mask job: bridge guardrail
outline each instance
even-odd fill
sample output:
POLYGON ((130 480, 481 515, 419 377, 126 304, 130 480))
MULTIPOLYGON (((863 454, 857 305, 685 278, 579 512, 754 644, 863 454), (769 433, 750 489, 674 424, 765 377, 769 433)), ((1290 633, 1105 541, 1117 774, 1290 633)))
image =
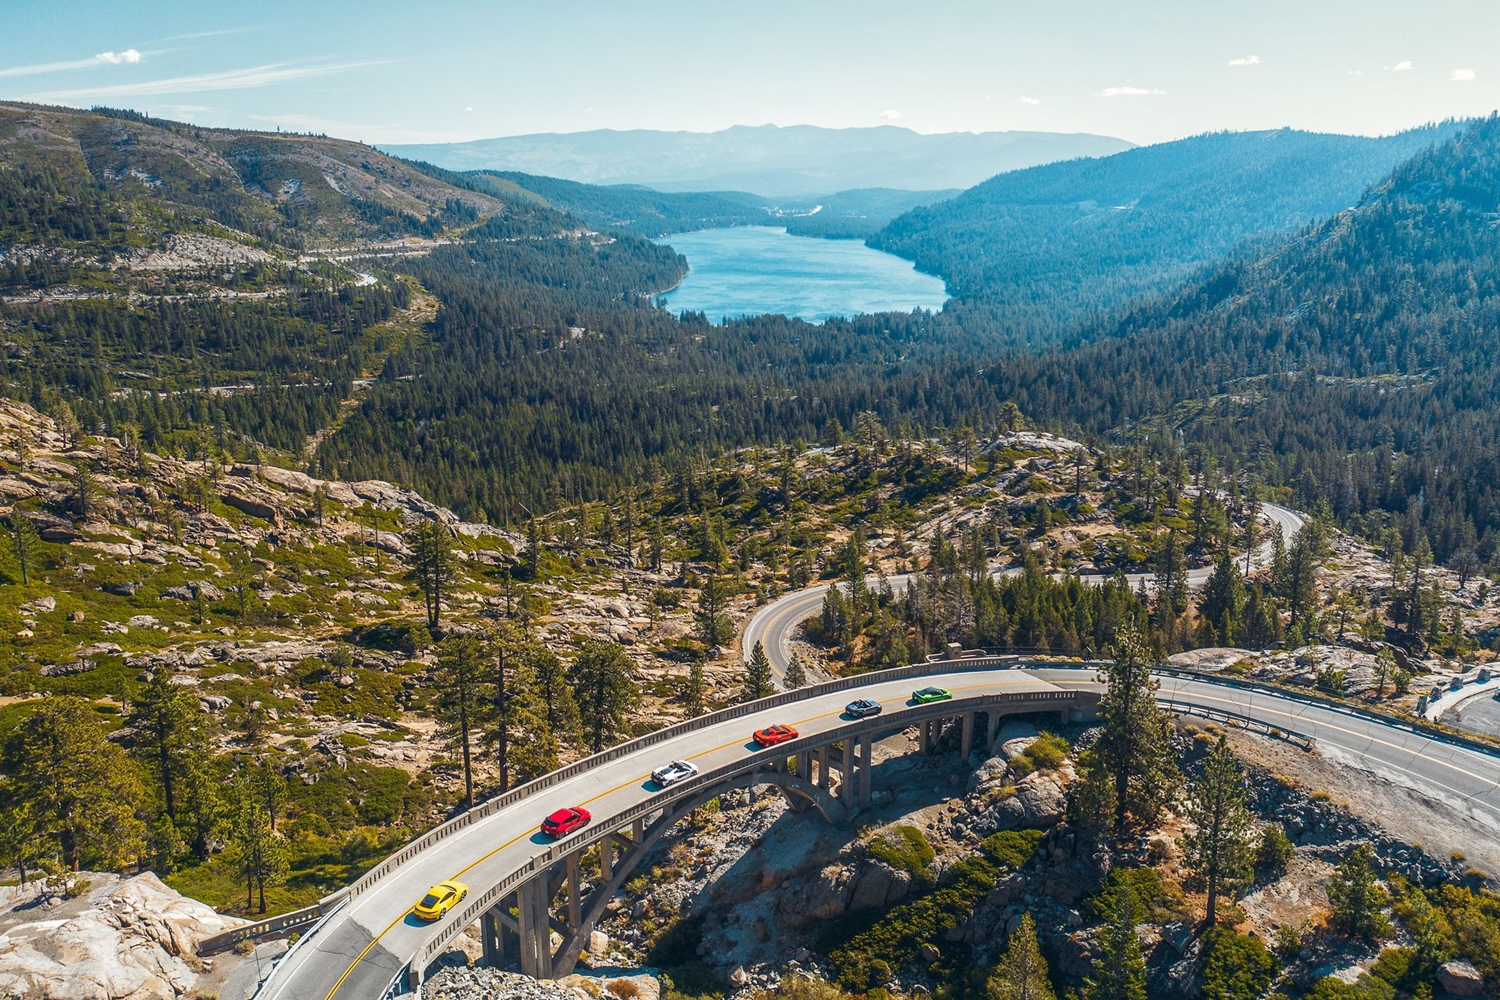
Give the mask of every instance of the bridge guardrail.
POLYGON ((335 893, 312 905, 260 920, 250 922, 202 939, 197 943, 197 953, 202 954, 212 954, 232 946, 240 941, 255 938, 315 922, 320 923, 341 907, 347 898, 343 893, 335 893))
POLYGON ((923 663, 846 677, 784 692, 759 700, 719 710, 631 740, 581 760, 489 799, 420 836, 356 880, 346 891, 355 899, 404 863, 442 840, 497 811, 593 768, 677 737, 767 709, 878 682, 953 672, 955 662, 964 670, 996 666, 1009 662, 1018 666, 1024 661, 1018 655, 1003 654, 976 656, 944 664, 923 663))
MULTIPOLYGON (((891 721, 887 716, 858 720, 831 731, 778 744, 769 752, 724 765, 672 786, 672 794, 656 796, 609 817, 599 817, 597 825, 553 843, 548 849, 463 908, 454 923, 451 917, 444 920, 444 928, 428 936, 408 964, 410 968, 423 969, 441 954, 453 937, 452 927, 466 928, 523 881, 538 872, 547 870, 571 853, 605 838, 612 831, 657 813, 672 802, 706 790, 722 782, 762 768, 771 763, 879 728, 882 720, 891 721)), ((904 715, 914 723, 930 717, 945 717, 959 711, 982 711, 987 705, 1068 702, 1076 701, 1076 692, 1046 690, 979 695, 920 706, 904 715)), ((886 680, 902 678, 884 676, 886 680)))
MULTIPOLYGON (((1371 710, 1311 691, 1290 688, 1262 681, 1167 666, 1152 667, 1154 674, 1208 683, 1226 687, 1259 692, 1375 722, 1448 744, 1457 745, 1488 756, 1500 758, 1500 746, 1413 720, 1371 710)), ((1072 661, 1063 660, 1038 662, 1022 656, 1021 661, 1036 669, 1093 669, 1105 662, 1096 660, 1072 661)), ((965 650, 960 655, 960 659, 945 662, 968 662, 968 658, 982 652, 965 650)), ((1000 654, 983 654, 991 658, 1000 654)))

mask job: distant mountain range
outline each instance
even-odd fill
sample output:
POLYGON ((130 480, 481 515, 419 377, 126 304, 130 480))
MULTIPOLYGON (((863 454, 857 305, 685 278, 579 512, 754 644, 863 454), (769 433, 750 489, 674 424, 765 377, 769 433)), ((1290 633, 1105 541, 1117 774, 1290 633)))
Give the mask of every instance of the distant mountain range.
POLYGON ((562 134, 550 133, 494 138, 462 143, 387 146, 386 152, 456 170, 516 171, 594 184, 642 184, 664 191, 746 191, 769 197, 809 197, 858 188, 888 188, 919 191, 970 187, 998 173, 1072 158, 1104 156, 1131 148, 1134 144, 1118 138, 1083 133, 1005 132, 922 134, 895 126, 833 129, 807 125, 785 126, 736 126, 712 133, 602 130, 562 134))
POLYGON ((1210 133, 1094 159, 1052 164, 998 175, 950 199, 909 210, 867 240, 870 246, 914 260, 919 269, 945 277, 953 296, 997 313, 1016 342, 1035 344, 1073 336, 1075 321, 1180 283, 1196 269, 1250 242, 1272 240, 1349 207, 1401 162, 1460 132, 1461 123, 1447 122, 1379 138, 1280 130, 1210 133))
POLYGON ((901 213, 960 194, 958 190, 916 191, 877 188, 844 191, 812 199, 772 199, 744 192, 664 192, 638 185, 595 185, 516 172, 479 171, 460 175, 477 190, 489 191, 501 197, 523 197, 572 214, 595 228, 629 232, 652 238, 692 230, 750 225, 780 225, 795 235, 863 239, 872 235, 901 213))

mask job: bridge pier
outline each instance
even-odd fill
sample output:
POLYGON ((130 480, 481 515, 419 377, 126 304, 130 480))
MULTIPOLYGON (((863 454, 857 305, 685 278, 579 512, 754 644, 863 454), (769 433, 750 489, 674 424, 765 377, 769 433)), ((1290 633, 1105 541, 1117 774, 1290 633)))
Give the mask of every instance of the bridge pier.
POLYGON ((858 804, 862 807, 869 805, 871 790, 871 776, 873 760, 873 734, 866 731, 861 741, 862 746, 860 754, 858 804))
POLYGON ((581 907, 579 863, 581 852, 575 851, 567 856, 566 863, 566 872, 568 895, 567 903, 568 907, 567 925, 570 931, 576 931, 581 924, 581 907))
POLYGON ((551 941, 550 900, 546 885, 547 879, 545 873, 520 884, 517 891, 518 902, 519 946, 520 967, 523 974, 539 979, 550 979, 553 973, 551 941))
POLYGON ((519 953, 519 927, 517 921, 509 912, 508 901, 514 898, 514 894, 509 894, 501 902, 480 916, 481 943, 483 948, 482 963, 490 967, 502 968, 509 964, 510 957, 519 953))
POLYGON ((987 742, 987 749, 990 754, 994 754, 995 746, 1003 716, 997 710, 991 709, 987 714, 988 729, 987 742))
POLYGON ((961 760, 967 762, 971 752, 975 719, 973 712, 966 712, 961 717, 962 734, 961 739, 961 760))

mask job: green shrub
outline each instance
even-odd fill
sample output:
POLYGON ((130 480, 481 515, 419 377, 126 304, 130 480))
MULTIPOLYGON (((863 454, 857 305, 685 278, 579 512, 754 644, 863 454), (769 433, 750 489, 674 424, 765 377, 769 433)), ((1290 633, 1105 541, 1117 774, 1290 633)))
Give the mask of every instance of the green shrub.
POLYGON ((1024 756, 1029 758, 1037 770, 1053 770, 1060 766, 1065 760, 1070 750, 1070 745, 1065 738, 1044 730, 1025 752, 1024 756))
POLYGON ((1277 972, 1277 961, 1257 937, 1239 934, 1227 929, 1214 929, 1206 935, 1202 951, 1201 966, 1203 981, 1201 996, 1206 1000, 1255 1000, 1267 992, 1277 972))
POLYGON ((870 855, 894 868, 920 878, 927 878, 929 867, 935 859, 935 852, 921 831, 914 826, 902 825, 884 830, 875 836, 868 845, 870 855))
POLYGON ((1271 875, 1278 876, 1284 873, 1295 853, 1295 847, 1285 833, 1281 825, 1272 823, 1263 828, 1261 841, 1257 849, 1256 866, 1271 875))
POLYGON ((1156 923, 1164 923, 1182 916, 1183 897, 1177 889, 1165 883, 1156 869, 1148 867, 1132 868, 1117 867, 1111 869, 1100 892, 1085 903, 1085 907, 1096 919, 1105 920, 1113 912, 1117 893, 1127 889, 1133 893, 1141 909, 1140 919, 1156 923))
POLYGON ((1396 992, 1389 984, 1363 974, 1353 985, 1331 976, 1319 980, 1304 996, 1304 1000, 1394 1000, 1396 992))
POLYGON ((1024 830, 1022 831, 1004 831, 991 835, 982 842, 981 849, 998 863, 1012 870, 1019 870, 1028 862, 1045 836, 1042 830, 1024 830))
POLYGON ((932 943, 947 954, 954 946, 946 941, 944 933, 967 920, 1003 872, 985 856, 975 856, 956 863, 951 870, 952 882, 887 912, 866 930, 856 934, 845 944, 830 950, 829 957, 840 987, 853 992, 864 992, 889 980, 896 969, 916 959, 923 944, 932 943))

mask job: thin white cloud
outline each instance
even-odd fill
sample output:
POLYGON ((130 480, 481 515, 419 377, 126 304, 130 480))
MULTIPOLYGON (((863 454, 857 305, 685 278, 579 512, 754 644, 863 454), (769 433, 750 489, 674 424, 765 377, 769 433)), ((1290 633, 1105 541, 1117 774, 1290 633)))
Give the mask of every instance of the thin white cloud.
POLYGON ((1476 74, 1474 70, 1466 68, 1456 68, 1451 71, 1449 78, 1449 82, 1473 82, 1476 78, 1476 74))
POLYGON ((1041 100, 1030 96, 1022 96, 1018 98, 1018 103, 1030 106, 1036 106, 1042 104, 1041 100))
POLYGON ((266 124, 267 128, 276 126, 296 132, 318 133, 340 138, 361 140, 374 144, 432 143, 461 142, 480 138, 483 134, 470 131, 452 131, 415 129, 395 124, 381 123, 374 124, 349 122, 296 113, 278 115, 248 115, 250 120, 266 124))
POLYGON ((367 62, 306 66, 294 66, 286 64, 272 64, 214 73, 181 76, 147 81, 56 91, 32 96, 45 100, 59 100, 176 94, 259 88, 294 81, 332 75, 363 67, 382 64, 376 61, 367 62))
POLYGON ((1106 87, 1099 96, 1106 98, 1112 98, 1126 96, 1151 96, 1164 95, 1166 91, 1159 89, 1151 89, 1132 86, 1106 87))
POLYGON ((211 30, 166 36, 164 40, 170 41, 177 40, 190 40, 239 34, 261 30, 263 26, 245 26, 243 27, 211 30))
POLYGON ((1228 61, 1227 65, 1233 67, 1242 67, 1260 65, 1261 61, 1258 55, 1252 55, 1245 57, 1235 58, 1228 61))
POLYGON ((1392 72, 1406 72, 1413 70, 1413 64, 1411 60, 1403 60, 1386 69, 1392 72))
POLYGON ((137 64, 143 61, 145 57, 138 50, 131 48, 120 52, 106 51, 84 59, 18 66, 0 69, 0 77, 25 76, 88 69, 108 65, 137 64))
POLYGON ((880 112, 877 117, 881 120, 886 121, 893 121, 901 119, 902 115, 900 111, 896 109, 885 109, 880 112))
POLYGON ((1352 70, 1347 70, 1346 73, 1347 76, 1362 76, 1363 74, 1361 70, 1354 69, 1352 70))

